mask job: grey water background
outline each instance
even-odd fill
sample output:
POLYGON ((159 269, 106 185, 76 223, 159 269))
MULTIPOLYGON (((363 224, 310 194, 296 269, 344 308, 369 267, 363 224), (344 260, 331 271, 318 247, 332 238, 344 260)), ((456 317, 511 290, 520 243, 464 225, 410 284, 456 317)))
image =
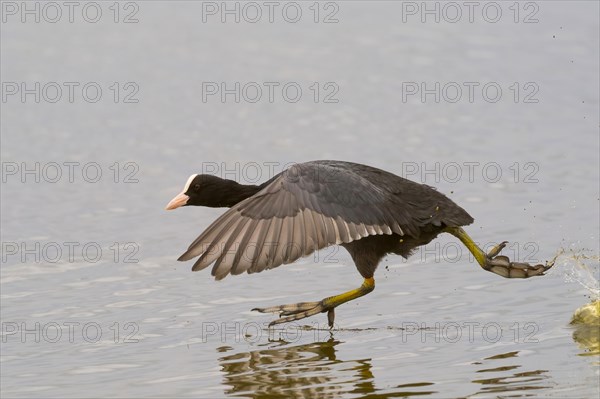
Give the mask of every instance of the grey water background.
POLYGON ((288 163, 319 159, 340 159, 368 164, 435 186, 469 211, 476 222, 466 230, 481 244, 511 241, 505 253, 514 259, 541 263, 564 248, 591 255, 589 266, 597 269, 599 226, 598 1, 544 1, 521 3, 516 24, 513 2, 499 2, 503 14, 496 24, 486 21, 477 7, 472 24, 466 14, 456 23, 408 14, 403 2, 353 1, 319 5, 319 22, 315 24, 313 2, 298 2, 303 12, 300 22, 288 23, 275 11, 274 22, 238 23, 203 13, 203 2, 139 1, 121 5, 117 24, 110 2, 99 2, 104 14, 98 23, 87 23, 77 11, 74 22, 37 23, 7 14, 1 28, 1 74, 3 89, 0 154, 2 158, 1 397, 374 397, 598 397, 599 360, 574 340, 568 320, 575 309, 589 301, 591 293, 566 277, 572 263, 563 259, 544 277, 513 281, 482 271, 452 237, 441 236, 407 261, 393 255, 380 264, 375 292, 336 309, 336 329, 329 333, 324 314, 273 330, 265 329, 272 316, 250 312, 253 307, 320 299, 359 286, 361 279, 345 251, 332 249, 261 274, 235 276, 216 283, 208 271, 190 273, 191 264, 175 260, 222 209, 186 208, 167 213, 163 207, 181 188, 190 174, 206 171, 245 182, 264 181, 288 163), (223 103, 218 95, 203 97, 203 83, 294 82, 304 90, 299 101, 290 102, 276 89, 274 100, 247 101, 252 92, 236 103, 230 94, 223 103), (49 102, 51 90, 37 104, 32 96, 8 95, 6 83, 95 82, 103 89, 101 100, 91 103, 76 89, 74 101, 49 102), (432 96, 407 95, 406 88, 456 82, 466 90, 458 102, 450 91, 437 102, 432 96), (484 98, 479 88, 491 81, 503 89, 496 103, 484 98), (464 82, 479 82, 470 103, 464 82), (78 162, 71 182, 64 162, 78 162), (53 161, 61 166, 62 177, 53 182, 53 161), (39 164, 39 177, 20 173, 39 164), (336 103, 323 102, 334 87, 336 103), (333 12, 337 23, 323 23, 323 18, 333 12), (319 97, 314 101, 313 83, 318 81, 319 97), (121 23, 127 14, 139 22, 121 23), (114 81, 121 91, 114 102, 114 81), (123 102, 129 93, 138 103, 123 102), (75 247, 70 259, 67 244, 75 247), (523 23, 527 16, 539 21, 523 23))

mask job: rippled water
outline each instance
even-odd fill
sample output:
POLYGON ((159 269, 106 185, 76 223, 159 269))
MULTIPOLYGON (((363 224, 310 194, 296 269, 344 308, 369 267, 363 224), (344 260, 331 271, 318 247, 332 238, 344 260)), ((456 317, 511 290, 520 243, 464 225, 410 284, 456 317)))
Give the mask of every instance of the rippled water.
POLYGON ((313 23, 311 3, 300 3, 304 13, 301 22, 220 23, 218 17, 203 22, 202 2, 141 1, 120 10, 119 21, 134 11, 138 24, 113 23, 112 3, 102 3, 102 21, 19 22, 9 11, 2 27, 2 82, 10 82, 95 82, 104 89, 101 101, 48 102, 49 91, 37 104, 32 96, 8 96, 2 104, 2 138, 1 397, 469 397, 597 397, 599 372, 598 355, 586 356, 599 335, 580 336, 569 324, 572 312, 595 297, 572 273, 582 261, 591 272, 584 284, 593 288, 598 278, 599 230, 598 3, 552 1, 522 5, 516 24, 511 3, 501 3, 503 15, 497 24, 476 16, 474 23, 425 20, 403 13, 410 2, 336 2, 337 8, 320 8, 319 21, 335 9, 338 24, 313 23), (264 181, 287 163, 314 159, 341 159, 373 165, 434 186, 467 209, 476 221, 467 230, 482 246, 508 239, 507 256, 529 262, 541 262, 566 249, 588 258, 563 256, 546 276, 520 281, 483 272, 452 237, 442 236, 407 260, 391 256, 378 267, 376 291, 337 309, 335 329, 328 331, 324 314, 269 331, 271 316, 249 312, 253 307, 320 299, 358 286, 361 280, 345 250, 331 249, 263 274, 230 277, 216 283, 208 272, 190 273, 191 263, 176 262, 178 255, 223 209, 186 208, 167 213, 163 209, 192 173, 207 171, 246 182, 264 181), (296 82, 304 89, 301 101, 203 101, 202 82, 296 82), (434 101, 412 96, 403 101, 407 83, 495 82, 504 90, 500 101, 434 101), (335 83, 337 104, 321 102, 328 82, 335 83), (63 176, 52 183, 51 162, 59 163, 63 176), (40 179, 21 171, 38 162, 40 179), (79 162, 71 183, 65 162, 79 162), (134 87, 139 103, 123 103, 134 87), (314 103, 312 83, 319 82, 319 102, 314 103), (96 169, 103 173, 95 184, 88 182, 96 169), (536 86, 535 103, 523 102, 536 86), (537 23, 522 23, 534 10, 537 23), (120 91, 114 103, 115 81, 120 91), (80 172, 94 161, 87 175, 80 172))

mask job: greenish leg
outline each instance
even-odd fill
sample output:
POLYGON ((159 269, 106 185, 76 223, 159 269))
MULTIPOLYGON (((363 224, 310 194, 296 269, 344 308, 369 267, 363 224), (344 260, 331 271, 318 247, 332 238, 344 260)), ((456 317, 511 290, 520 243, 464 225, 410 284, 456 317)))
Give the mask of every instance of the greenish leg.
POLYGON ((474 256, 478 263, 484 270, 492 272, 506 278, 528 278, 534 276, 543 275, 545 271, 549 270, 553 265, 556 258, 544 265, 539 264, 534 266, 527 263, 517 262, 511 262, 507 256, 498 255, 506 245, 507 241, 502 242, 491 249, 487 254, 480 248, 476 244, 463 228, 459 227, 446 227, 444 231, 455 236, 461 241, 474 256))
POLYGON ((265 313, 280 313, 280 318, 271 322, 268 326, 299 320, 319 313, 328 312, 328 324, 331 329, 333 327, 335 315, 334 310, 337 306, 363 296, 374 290, 375 284, 374 278, 370 277, 365 279, 361 287, 346 292, 341 294, 325 298, 317 302, 304 302, 293 304, 282 305, 264 308, 255 308, 251 310, 265 313))

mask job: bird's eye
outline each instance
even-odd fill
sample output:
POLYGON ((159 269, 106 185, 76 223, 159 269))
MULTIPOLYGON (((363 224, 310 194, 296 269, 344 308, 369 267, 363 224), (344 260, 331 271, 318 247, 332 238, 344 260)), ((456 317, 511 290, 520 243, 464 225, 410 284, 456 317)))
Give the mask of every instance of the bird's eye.
POLYGON ((197 191, 201 190, 200 189, 200 184, 195 184, 194 186, 194 190, 197 191))

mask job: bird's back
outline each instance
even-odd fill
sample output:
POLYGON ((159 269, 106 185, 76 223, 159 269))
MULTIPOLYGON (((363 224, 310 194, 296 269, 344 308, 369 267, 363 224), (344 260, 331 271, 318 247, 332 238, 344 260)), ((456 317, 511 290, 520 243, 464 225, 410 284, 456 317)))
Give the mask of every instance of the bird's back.
POLYGON ((351 173, 362 178, 359 184, 366 190, 380 189, 387 200, 382 204, 377 204, 389 209, 393 212, 403 214, 410 212, 412 223, 419 226, 430 224, 437 226, 444 225, 449 227, 470 225, 474 220, 464 209, 433 187, 412 181, 381 169, 366 165, 343 161, 324 160, 308 162, 301 164, 302 168, 317 169, 332 169, 327 175, 329 179, 346 176, 351 173))

